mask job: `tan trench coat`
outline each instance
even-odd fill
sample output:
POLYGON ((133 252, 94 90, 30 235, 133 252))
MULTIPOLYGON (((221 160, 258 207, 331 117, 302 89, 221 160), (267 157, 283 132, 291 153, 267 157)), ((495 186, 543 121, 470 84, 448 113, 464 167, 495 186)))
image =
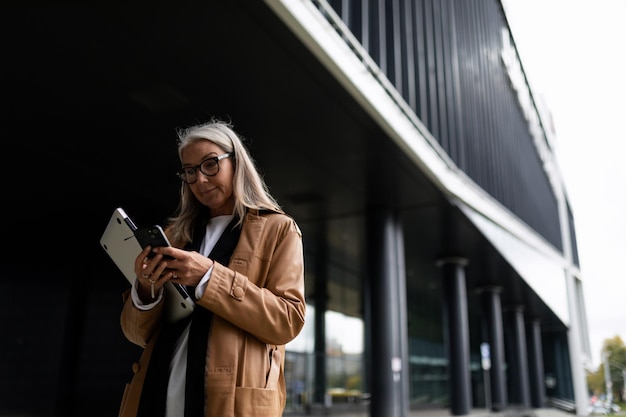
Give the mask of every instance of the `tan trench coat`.
MULTIPOLYGON (((196 303, 214 312, 213 324, 207 352, 205 417, 281 416, 286 403, 286 389, 284 375, 284 345, 295 338, 303 328, 305 317, 304 272, 302 235, 294 220, 283 214, 253 212, 246 214, 239 241, 233 253, 228 267, 216 263, 204 294, 196 303)), ((128 290, 124 295, 124 304, 121 316, 122 331, 128 340, 145 348, 139 360, 133 366, 134 378, 126 386, 119 413, 120 417, 136 417, 143 383, 160 324, 163 302, 151 311, 143 311, 134 307, 128 290)))

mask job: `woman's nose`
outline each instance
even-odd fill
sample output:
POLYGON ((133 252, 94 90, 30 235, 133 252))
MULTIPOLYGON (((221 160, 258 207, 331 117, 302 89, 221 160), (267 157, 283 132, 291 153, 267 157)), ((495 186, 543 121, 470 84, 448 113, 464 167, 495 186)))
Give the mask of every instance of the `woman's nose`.
POLYGON ((210 182, 210 177, 206 175, 199 170, 198 171, 196 174, 196 181, 199 182, 210 182))

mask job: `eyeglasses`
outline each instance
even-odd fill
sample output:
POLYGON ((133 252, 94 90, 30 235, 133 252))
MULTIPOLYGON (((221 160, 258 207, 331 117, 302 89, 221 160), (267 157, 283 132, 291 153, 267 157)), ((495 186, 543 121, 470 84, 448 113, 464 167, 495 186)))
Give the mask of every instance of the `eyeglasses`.
POLYGON ((227 153, 214 157, 208 158, 204 160, 198 165, 189 167, 185 167, 177 173, 177 176, 183 181, 188 184, 194 184, 197 180, 197 171, 200 170, 204 175, 209 177, 214 176, 219 172, 219 161, 226 158, 233 156, 233 153, 227 153))

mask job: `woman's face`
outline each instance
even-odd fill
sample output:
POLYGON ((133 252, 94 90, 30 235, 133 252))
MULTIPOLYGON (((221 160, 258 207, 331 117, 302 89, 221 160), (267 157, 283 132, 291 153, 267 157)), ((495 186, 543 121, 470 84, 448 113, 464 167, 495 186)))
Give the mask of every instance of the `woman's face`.
MULTIPOLYGON (((222 159, 218 162, 219 166, 219 172, 213 176, 208 176, 203 174, 200 169, 196 169, 196 181, 188 185, 195 197, 204 205, 210 208, 212 217, 223 215, 229 215, 233 214, 234 207, 233 184, 234 167, 232 157, 222 159)), ((214 143, 207 140, 198 140, 186 146, 181 153, 181 160, 183 168, 188 167, 196 167, 208 158, 220 156, 226 152, 214 143)))

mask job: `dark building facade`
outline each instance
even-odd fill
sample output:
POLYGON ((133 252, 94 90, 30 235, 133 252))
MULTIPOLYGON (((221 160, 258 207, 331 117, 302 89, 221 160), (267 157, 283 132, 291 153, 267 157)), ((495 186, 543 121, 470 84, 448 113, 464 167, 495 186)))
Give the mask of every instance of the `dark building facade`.
POLYGON ((98 244, 112 210, 121 205, 141 224, 159 223, 175 211, 178 191, 175 129, 215 116, 230 119, 245 139, 278 201, 298 222, 304 235, 308 312, 306 329, 288 348, 286 368, 289 398, 285 414, 332 413, 340 407, 360 407, 377 417, 406 416, 412 409, 448 409, 452 415, 468 415, 473 408, 501 410, 558 407, 586 415, 587 393, 584 370, 589 357, 588 332, 572 211, 555 157, 549 115, 543 111, 527 81, 507 19, 506 7, 498 0, 245 1, 233 0, 168 4, 24 2, 1 5, 4 64, 0 68, 4 93, 4 191, 7 214, 2 226, 11 257, 0 277, 1 339, 0 352, 0 415, 69 416, 114 416, 139 348, 125 340, 118 325, 122 293, 128 284, 98 244))

